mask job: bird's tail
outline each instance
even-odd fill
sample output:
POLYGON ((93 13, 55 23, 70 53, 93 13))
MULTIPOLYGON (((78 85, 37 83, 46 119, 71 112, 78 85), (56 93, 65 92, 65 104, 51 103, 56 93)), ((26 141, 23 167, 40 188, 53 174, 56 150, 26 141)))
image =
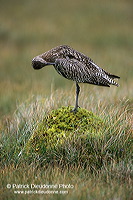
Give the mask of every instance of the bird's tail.
POLYGON ((120 77, 116 75, 110 74, 108 74, 109 77, 113 79, 118 78, 116 79, 120 79, 120 77))
POLYGON ((113 77, 110 78, 109 76, 109 80, 108 78, 110 85, 114 85, 118 87, 120 85, 112 79, 114 79, 114 77, 112 78, 113 77))

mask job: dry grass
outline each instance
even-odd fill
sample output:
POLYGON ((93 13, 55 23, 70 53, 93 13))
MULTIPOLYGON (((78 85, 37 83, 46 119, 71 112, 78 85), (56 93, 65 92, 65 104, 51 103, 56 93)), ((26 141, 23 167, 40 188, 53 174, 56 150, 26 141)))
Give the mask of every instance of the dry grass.
MULTIPOLYGON (((120 83, 121 87, 126 86, 130 91, 130 86, 132 83, 133 72, 132 67, 133 36, 132 19, 132 5, 130 0, 126 1, 109 2, 103 0, 102 3, 97 0, 95 2, 91 1, 84 1, 78 0, 72 2, 69 0, 67 2, 58 0, 52 3, 48 0, 39 2, 27 0, 22 3, 15 0, 11 1, 6 0, 2 2, 0 9, 0 39, 1 45, 0 52, 1 58, 0 71, 0 116, 13 112, 15 108, 16 101, 21 103, 32 95, 50 95, 51 83, 54 85, 54 89, 60 88, 66 88, 67 92, 70 88, 72 83, 59 76, 52 67, 47 67, 43 70, 38 71, 34 71, 31 66, 31 59, 35 56, 59 44, 67 44, 91 57, 99 65, 109 71, 122 77, 121 78, 120 83)), ((126 94, 122 93, 124 97, 126 94)))
MULTIPOLYGON (((74 185, 74 189, 65 189, 70 193, 64 196, 60 195, 45 195, 46 199, 89 199, 132 199, 132 165, 131 161, 132 153, 132 122, 131 111, 128 103, 125 99, 122 101, 118 100, 113 104, 104 100, 104 103, 98 102, 99 97, 99 93, 95 93, 95 101, 93 100, 94 96, 84 99, 84 103, 90 101, 89 107, 92 106, 94 113, 99 114, 105 121, 109 123, 109 128, 105 130, 104 137, 100 140, 90 140, 91 148, 94 148, 95 156, 91 158, 94 162, 90 162, 90 158, 87 158, 87 148, 78 139, 73 141, 68 140, 61 148, 48 152, 40 157, 33 155, 27 158, 23 151, 29 138, 36 128, 38 123, 43 119, 45 114, 51 110, 68 104, 72 105, 73 99, 72 95, 59 90, 51 95, 49 98, 34 97, 19 105, 12 118, 12 120, 6 121, 5 127, 3 130, 1 148, 2 152, 1 156, 2 178, 2 190, 3 198, 24 199, 26 195, 18 195, 14 194, 15 189, 6 189, 6 184, 29 184, 33 183, 40 184, 70 184, 74 185), (59 99, 59 94, 62 96, 59 99)), ((27 197, 33 199, 40 199, 44 197, 43 195, 37 196, 32 194, 27 197)), ((84 92, 80 100, 83 103, 84 92)), ((115 92, 111 95, 115 100, 115 92)))
POLYGON ((37 1, 25 0, 21 2, 14 0, 11 1, 5 0, 1 2, 0 11, 0 53, 1 57, 0 70, 0 111, 1 151, 2 199, 40 199, 44 199, 44 195, 19 195, 13 194, 13 190, 6 189, 6 183, 15 183, 30 184, 34 181, 36 184, 57 183, 70 183, 74 185, 74 189, 69 191, 69 195, 45 195, 45 199, 89 199, 128 200, 132 199, 132 170, 131 157, 132 151, 126 143, 131 135, 133 130, 132 125, 133 91, 132 93, 133 76, 132 63, 133 63, 132 52, 133 52, 132 1, 128 0, 106 1, 79 0, 75 1, 47 1, 37 1), (44 115, 51 110, 63 106, 74 105, 75 86, 72 82, 64 79, 56 73, 51 66, 39 71, 34 71, 31 67, 31 59, 35 56, 59 44, 67 44, 91 57, 100 66, 108 71, 120 76, 120 87, 102 88, 85 84, 81 84, 81 90, 79 102, 81 107, 86 108, 110 123, 110 139, 103 144, 110 149, 113 145, 114 150, 120 145, 124 145, 125 149, 122 159, 117 161, 113 158, 109 166, 107 162, 100 170, 87 170, 78 167, 61 170, 60 166, 50 167, 40 166, 34 158, 30 164, 23 155, 18 157, 18 155, 24 147, 28 139, 35 129, 39 121, 42 121, 44 115), (124 134, 126 140, 121 140, 124 134))

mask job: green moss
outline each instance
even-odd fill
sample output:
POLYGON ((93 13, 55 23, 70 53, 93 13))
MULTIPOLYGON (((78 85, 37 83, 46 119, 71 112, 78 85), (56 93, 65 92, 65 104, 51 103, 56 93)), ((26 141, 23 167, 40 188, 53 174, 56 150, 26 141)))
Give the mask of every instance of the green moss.
POLYGON ((104 122, 98 117, 91 112, 85 109, 81 108, 79 108, 77 113, 75 113, 71 112, 72 108, 73 107, 62 107, 58 109, 51 111, 48 115, 44 117, 43 121, 38 125, 38 127, 33 134, 30 139, 26 147, 28 152, 32 150, 32 151, 40 153, 43 152, 43 153, 48 149, 55 148, 58 146, 63 144, 69 137, 70 140, 74 132, 76 136, 77 137, 81 137, 86 139, 90 137, 101 137, 104 124, 104 122))

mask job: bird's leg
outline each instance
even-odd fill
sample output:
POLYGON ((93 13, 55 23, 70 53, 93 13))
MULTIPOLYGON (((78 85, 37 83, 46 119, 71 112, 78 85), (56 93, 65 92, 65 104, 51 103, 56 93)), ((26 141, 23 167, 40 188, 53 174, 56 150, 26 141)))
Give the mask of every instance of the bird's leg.
POLYGON ((79 106, 78 105, 78 98, 80 90, 80 88, 77 82, 76 83, 76 103, 74 109, 72 111, 76 113, 79 106))

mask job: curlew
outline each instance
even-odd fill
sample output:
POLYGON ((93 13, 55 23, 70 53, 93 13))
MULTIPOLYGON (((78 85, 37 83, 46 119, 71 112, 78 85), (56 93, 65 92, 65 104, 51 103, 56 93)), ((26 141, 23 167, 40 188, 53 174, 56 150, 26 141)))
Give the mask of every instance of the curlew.
POLYGON ((61 75, 66 78, 70 80, 75 81, 76 85, 76 102, 73 111, 76 112, 79 106, 78 105, 78 98, 80 90, 79 83, 87 83, 102 86, 110 87, 110 85, 112 85, 119 86, 117 85, 119 84, 114 81, 115 78, 120 78, 119 76, 115 75, 112 74, 99 67, 99 66, 94 63, 92 59, 82 53, 81 53, 66 45, 60 45, 42 54, 37 56, 32 59, 32 65, 34 69, 40 69, 48 65, 53 65, 56 71, 61 75))

